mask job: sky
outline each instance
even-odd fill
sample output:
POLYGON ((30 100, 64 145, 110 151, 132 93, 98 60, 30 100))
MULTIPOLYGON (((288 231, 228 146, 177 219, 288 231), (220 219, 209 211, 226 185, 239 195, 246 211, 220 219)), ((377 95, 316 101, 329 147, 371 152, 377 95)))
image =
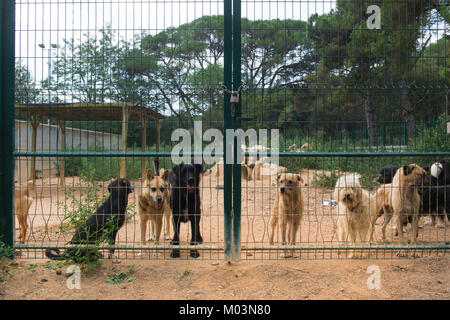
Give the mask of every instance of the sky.
MULTIPOLYGON (((58 49, 46 50, 53 44, 62 45, 64 39, 80 39, 83 34, 94 35, 98 30, 110 25, 120 39, 131 41, 135 35, 143 33, 155 34, 169 27, 175 27, 206 15, 223 15, 223 1, 203 0, 69 0, 16 0, 16 58, 20 58, 22 63, 26 64, 37 84, 41 80, 47 78, 48 70, 49 52, 53 59, 58 55, 58 49), (45 49, 40 48, 38 44, 44 44, 45 49)), ((322 14, 329 12, 334 6, 335 1, 325 0, 294 0, 281 1, 255 0, 249 1, 241 0, 241 16, 251 20, 266 19, 296 19, 307 20, 309 16, 315 13, 322 14)))

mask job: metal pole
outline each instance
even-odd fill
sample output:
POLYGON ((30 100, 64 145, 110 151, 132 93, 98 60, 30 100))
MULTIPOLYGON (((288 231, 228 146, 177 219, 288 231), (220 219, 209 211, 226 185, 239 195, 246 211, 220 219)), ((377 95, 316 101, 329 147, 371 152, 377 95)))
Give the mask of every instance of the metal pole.
POLYGON ((2 139, 0 139, 0 233, 1 240, 7 244, 5 245, 13 246, 14 242, 13 188, 14 168, 14 161, 13 157, 14 145, 14 83, 15 79, 14 50, 14 45, 15 41, 14 37, 15 13, 14 0, 2 0, 0 3, 0 63, 2 71, 0 75, 0 132, 2 139))
MULTIPOLYGON (((232 256, 233 260, 237 261, 240 260, 241 245, 240 240, 241 242, 241 163, 238 163, 237 159, 238 153, 241 149, 241 146, 235 137, 234 146, 233 181, 233 235, 232 256)), ((240 0, 233 0, 233 91, 238 91, 241 85, 241 4, 240 0)), ((240 128, 240 121, 237 120, 241 117, 241 99, 239 98, 238 102, 234 104, 235 110, 235 116, 233 120, 233 128, 236 129, 240 128)))
MULTIPOLYGON (((223 143, 224 169, 224 242, 225 246, 224 250, 225 258, 228 262, 231 260, 232 236, 232 165, 227 163, 226 158, 226 150, 227 146, 226 139, 226 129, 233 127, 233 121, 231 116, 230 95, 227 91, 224 94, 224 139, 223 143)), ((227 88, 231 88, 232 72, 232 0, 224 0, 224 84, 227 88)))

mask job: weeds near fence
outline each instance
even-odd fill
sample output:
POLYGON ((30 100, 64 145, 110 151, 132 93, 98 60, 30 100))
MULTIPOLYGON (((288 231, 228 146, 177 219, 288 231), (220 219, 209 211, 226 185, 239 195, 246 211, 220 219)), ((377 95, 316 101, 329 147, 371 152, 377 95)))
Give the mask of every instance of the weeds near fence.
MULTIPOLYGON (((63 208, 64 215, 63 222, 59 228, 59 233, 66 234, 74 230, 82 230, 86 227, 85 222, 97 209, 104 201, 109 196, 105 194, 102 198, 98 195, 101 185, 94 183, 90 183, 87 185, 79 188, 79 194, 70 190, 65 190, 65 201, 56 203, 58 206, 63 208)), ((105 242, 109 242, 108 236, 111 232, 115 231, 119 228, 113 221, 114 216, 110 216, 103 227, 95 234, 91 234, 92 238, 96 238, 94 243, 84 244, 66 251, 62 254, 61 258, 66 260, 67 263, 78 263, 83 271, 87 271, 101 265, 99 260, 103 258, 103 254, 99 250, 100 245, 105 242)), ((131 205, 128 206, 127 213, 130 208, 131 205)))

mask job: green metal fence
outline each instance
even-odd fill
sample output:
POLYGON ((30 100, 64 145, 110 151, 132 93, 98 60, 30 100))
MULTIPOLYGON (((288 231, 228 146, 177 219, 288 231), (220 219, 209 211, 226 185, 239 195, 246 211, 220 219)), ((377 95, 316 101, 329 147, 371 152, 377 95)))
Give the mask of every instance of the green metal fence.
MULTIPOLYGON (((126 222, 118 233, 116 245, 118 257, 137 259, 170 259, 173 225, 166 238, 142 244, 137 198, 145 188, 143 178, 156 159, 159 167, 172 171, 172 152, 179 142, 176 129, 187 129, 193 138, 201 125, 201 149, 183 153, 192 157, 205 154, 210 141, 204 137, 208 129, 218 129, 224 136, 214 153, 224 159, 202 164, 205 169, 200 182, 202 244, 194 245, 200 252, 200 259, 278 259, 294 249, 297 258, 316 259, 346 258, 349 252, 360 248, 368 258, 393 258, 404 252, 411 256, 447 253, 450 240, 445 203, 437 203, 438 210, 421 208, 417 243, 400 244, 393 228, 395 220, 388 226, 387 241, 381 239, 381 229, 385 215, 381 213, 374 226, 374 237, 369 241, 339 240, 338 208, 330 203, 338 176, 353 172, 360 174, 361 188, 373 195, 382 185, 374 181, 380 169, 387 165, 399 166, 415 163, 424 167, 433 162, 450 158, 450 142, 447 131, 450 63, 449 24, 450 14, 444 2, 429 0, 393 0, 205 1, 190 0, 106 1, 7 0, 1 3, 1 133, 1 208, 0 231, 6 243, 15 247, 17 256, 25 258, 41 258, 45 248, 67 248, 75 230, 72 223, 93 212, 108 194, 107 185, 112 178, 127 177, 136 188, 130 197, 126 222), (275 243, 270 244, 271 216, 279 190, 277 175, 284 172, 300 174, 303 214, 295 245, 283 245, 279 225, 275 230, 275 243), (269 138, 263 156, 254 146, 263 143, 245 140, 246 163, 237 162, 238 152, 233 152, 233 163, 227 163, 228 145, 241 149, 239 140, 226 141, 226 129, 241 129, 247 132, 267 129, 269 138), (28 195, 33 201, 26 217, 28 229, 24 239, 19 238, 22 227, 13 211, 13 185, 19 198, 30 179, 34 184, 28 195), (278 130, 279 140, 270 140, 272 130, 278 130), (435 217, 436 225, 429 225, 430 216, 435 217), (269 164, 278 155, 278 164, 269 164)), ((189 258, 190 227, 183 223, 181 231, 182 258, 189 258)), ((411 225, 407 224, 404 229, 411 239, 411 225)))

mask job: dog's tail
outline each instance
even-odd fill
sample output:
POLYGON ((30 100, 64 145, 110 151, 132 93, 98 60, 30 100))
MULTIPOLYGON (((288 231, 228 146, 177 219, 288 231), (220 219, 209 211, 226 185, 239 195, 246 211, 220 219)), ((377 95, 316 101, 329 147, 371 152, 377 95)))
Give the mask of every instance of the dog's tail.
POLYGON ((55 248, 47 248, 45 251, 45 253, 46 257, 50 259, 57 260, 61 258, 61 255, 59 249, 55 248), (55 254, 51 251, 53 251, 57 254, 55 254))

